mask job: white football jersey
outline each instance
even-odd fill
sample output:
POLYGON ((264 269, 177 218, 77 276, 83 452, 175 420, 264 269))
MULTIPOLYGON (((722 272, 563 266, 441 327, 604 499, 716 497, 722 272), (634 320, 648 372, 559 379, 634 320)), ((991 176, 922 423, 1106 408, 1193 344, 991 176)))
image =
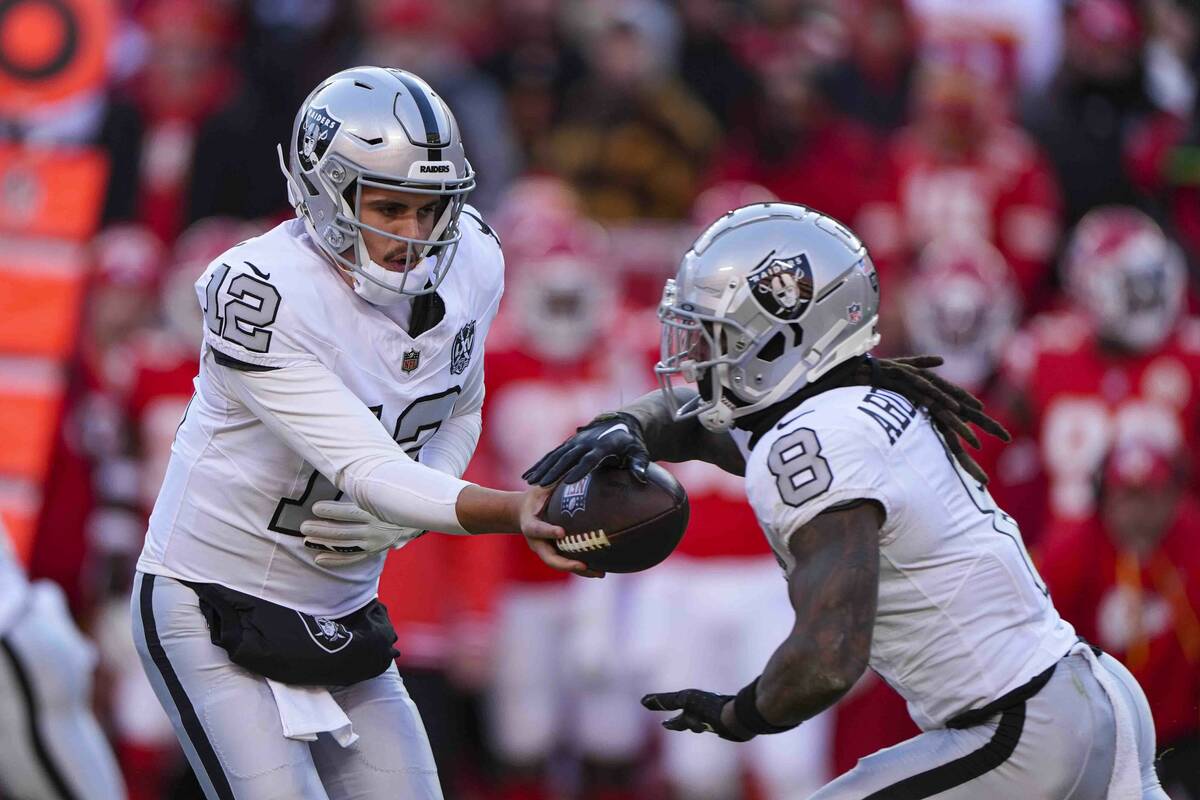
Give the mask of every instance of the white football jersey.
MULTIPOLYGON (((309 239, 300 220, 287 221, 263 235, 236 246, 212 262, 195 285, 205 316, 203 352, 195 393, 177 433, 138 569, 179 579, 217 583, 315 615, 339 616, 363 606, 374 597, 386 552, 349 566, 322 569, 303 545, 299 529, 317 500, 344 499, 330 476, 320 473, 287 442, 289 431, 270 415, 253 413, 231 387, 234 374, 228 358, 257 369, 311 368, 316 363, 333 374, 379 421, 394 441, 414 459, 467 395, 482 399, 483 344, 503 291, 503 259, 495 236, 469 206, 461 218, 462 238, 453 265, 438 290, 446 311, 440 322, 415 338, 381 311, 358 297, 309 239)), ((321 417, 322 405, 300 389, 293 400, 305 414, 321 417)))
POLYGON ((881 530, 878 604, 869 665, 906 699, 912 718, 923 730, 938 727, 958 713, 987 704, 1050 667, 1076 643, 1075 631, 1058 614, 1027 553, 1017 525, 952 457, 924 409, 917 409, 898 393, 867 387, 848 387, 825 391, 803 402, 756 442, 746 466, 747 495, 779 561, 788 573, 795 566, 789 548, 789 536, 825 509, 861 498, 877 501, 887 514, 881 530))

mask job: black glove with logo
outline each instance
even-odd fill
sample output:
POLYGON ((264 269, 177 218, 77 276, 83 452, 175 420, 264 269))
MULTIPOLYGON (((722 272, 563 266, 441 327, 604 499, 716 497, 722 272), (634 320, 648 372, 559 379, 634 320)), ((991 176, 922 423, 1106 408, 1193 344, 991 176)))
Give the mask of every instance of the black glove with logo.
POLYGON ((622 412, 601 414, 586 425, 577 429, 576 434, 545 455, 521 476, 530 484, 549 486, 561 480, 571 484, 580 480, 600 464, 611 463, 628 468, 640 481, 646 482, 645 475, 650 459, 642 437, 641 425, 632 415, 622 412))
POLYGON ((722 695, 695 689, 689 689, 684 691, 649 694, 640 699, 643 706, 654 711, 682 711, 678 715, 662 723, 664 728, 674 731, 689 730, 696 733, 711 732, 729 741, 742 742, 755 737, 751 731, 733 731, 722 722, 722 711, 725 705, 735 698, 731 695, 722 695))

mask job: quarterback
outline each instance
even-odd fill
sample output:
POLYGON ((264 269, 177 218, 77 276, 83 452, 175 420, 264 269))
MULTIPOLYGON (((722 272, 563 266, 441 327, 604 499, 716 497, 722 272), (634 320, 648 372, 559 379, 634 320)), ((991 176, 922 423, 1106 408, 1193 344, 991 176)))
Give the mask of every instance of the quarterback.
POLYGON ((284 172, 296 218, 215 258, 195 285, 204 320, 201 364, 149 525, 132 596, 134 634, 142 663, 208 798, 434 798, 442 796, 425 731, 393 663, 396 636, 375 593, 386 552, 429 529, 454 534, 521 531, 551 566, 582 571, 582 565, 554 556, 551 542, 562 530, 535 519, 546 492, 498 492, 460 480, 478 440, 483 393, 483 345, 503 291, 503 262, 498 239, 465 200, 475 181, 453 114, 423 80, 400 70, 366 67, 339 72, 314 89, 297 113, 284 172))
POLYGON ((905 698, 921 735, 869 757, 812 796, 818 800, 936 798, 1166 798, 1155 775, 1153 722, 1141 687, 1118 662, 1081 641, 1057 612, 1012 520, 988 495, 985 476, 962 446, 979 443, 968 422, 1002 439, 1007 435, 970 394, 932 373, 937 357, 874 360, 879 293, 875 269, 862 243, 835 220, 801 206, 769 202, 741 208, 722 217, 699 237, 666 287, 661 305, 662 357, 656 368, 663 389, 613 414, 602 415, 525 473, 533 484, 575 480, 600 461, 621 461, 637 472, 650 460, 706 460, 744 476, 747 496, 785 574, 795 615, 794 628, 753 681, 733 696, 694 689, 647 695, 642 703, 652 710, 681 712, 663 724, 671 730, 713 733, 736 742, 789 730, 840 700, 869 665, 905 698), (698 391, 673 384, 680 378, 696 384, 698 391))

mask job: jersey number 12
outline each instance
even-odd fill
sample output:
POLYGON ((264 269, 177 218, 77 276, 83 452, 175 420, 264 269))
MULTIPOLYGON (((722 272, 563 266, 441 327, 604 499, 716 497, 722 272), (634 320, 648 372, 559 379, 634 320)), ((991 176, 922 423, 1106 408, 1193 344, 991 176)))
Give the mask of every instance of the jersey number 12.
MULTIPOLYGON (((396 442, 411 457, 416 459, 423 445, 434 435, 451 412, 462 388, 455 386, 443 392, 422 397, 414 401, 398 416, 393 436, 396 442)), ((267 528, 272 531, 293 536, 302 536, 300 529, 301 523, 314 517, 312 507, 317 501, 341 499, 342 493, 325 475, 310 467, 312 471, 304 490, 298 498, 281 498, 267 528)), ((374 406, 369 409, 379 418, 382 413, 382 406, 374 406)))

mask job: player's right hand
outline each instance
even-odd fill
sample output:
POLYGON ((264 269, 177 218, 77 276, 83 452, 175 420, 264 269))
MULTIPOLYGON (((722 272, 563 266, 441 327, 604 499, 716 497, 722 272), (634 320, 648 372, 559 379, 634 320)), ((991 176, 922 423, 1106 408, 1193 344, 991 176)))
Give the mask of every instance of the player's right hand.
POLYGON ((541 518, 541 514, 552 491, 551 488, 536 486, 524 492, 521 500, 520 517, 521 529, 528 545, 546 565, 556 570, 574 573, 584 577, 603 577, 604 573, 588 569, 582 562, 564 557, 557 549, 555 542, 564 536, 565 532, 561 527, 553 525, 541 518))
POLYGON ((315 558, 317 565, 335 568, 354 564, 371 554, 402 546, 425 532, 418 529, 393 525, 377 519, 351 502, 319 501, 313 505, 314 518, 301 523, 300 528, 305 548, 319 551, 315 558))
POLYGON ((650 459, 637 420, 629 414, 618 412, 601 415, 588 424, 578 429, 576 434, 545 455, 522 476, 528 483, 540 486, 548 486, 562 480, 570 484, 581 480, 594 468, 607 462, 626 467, 643 482, 650 459))

